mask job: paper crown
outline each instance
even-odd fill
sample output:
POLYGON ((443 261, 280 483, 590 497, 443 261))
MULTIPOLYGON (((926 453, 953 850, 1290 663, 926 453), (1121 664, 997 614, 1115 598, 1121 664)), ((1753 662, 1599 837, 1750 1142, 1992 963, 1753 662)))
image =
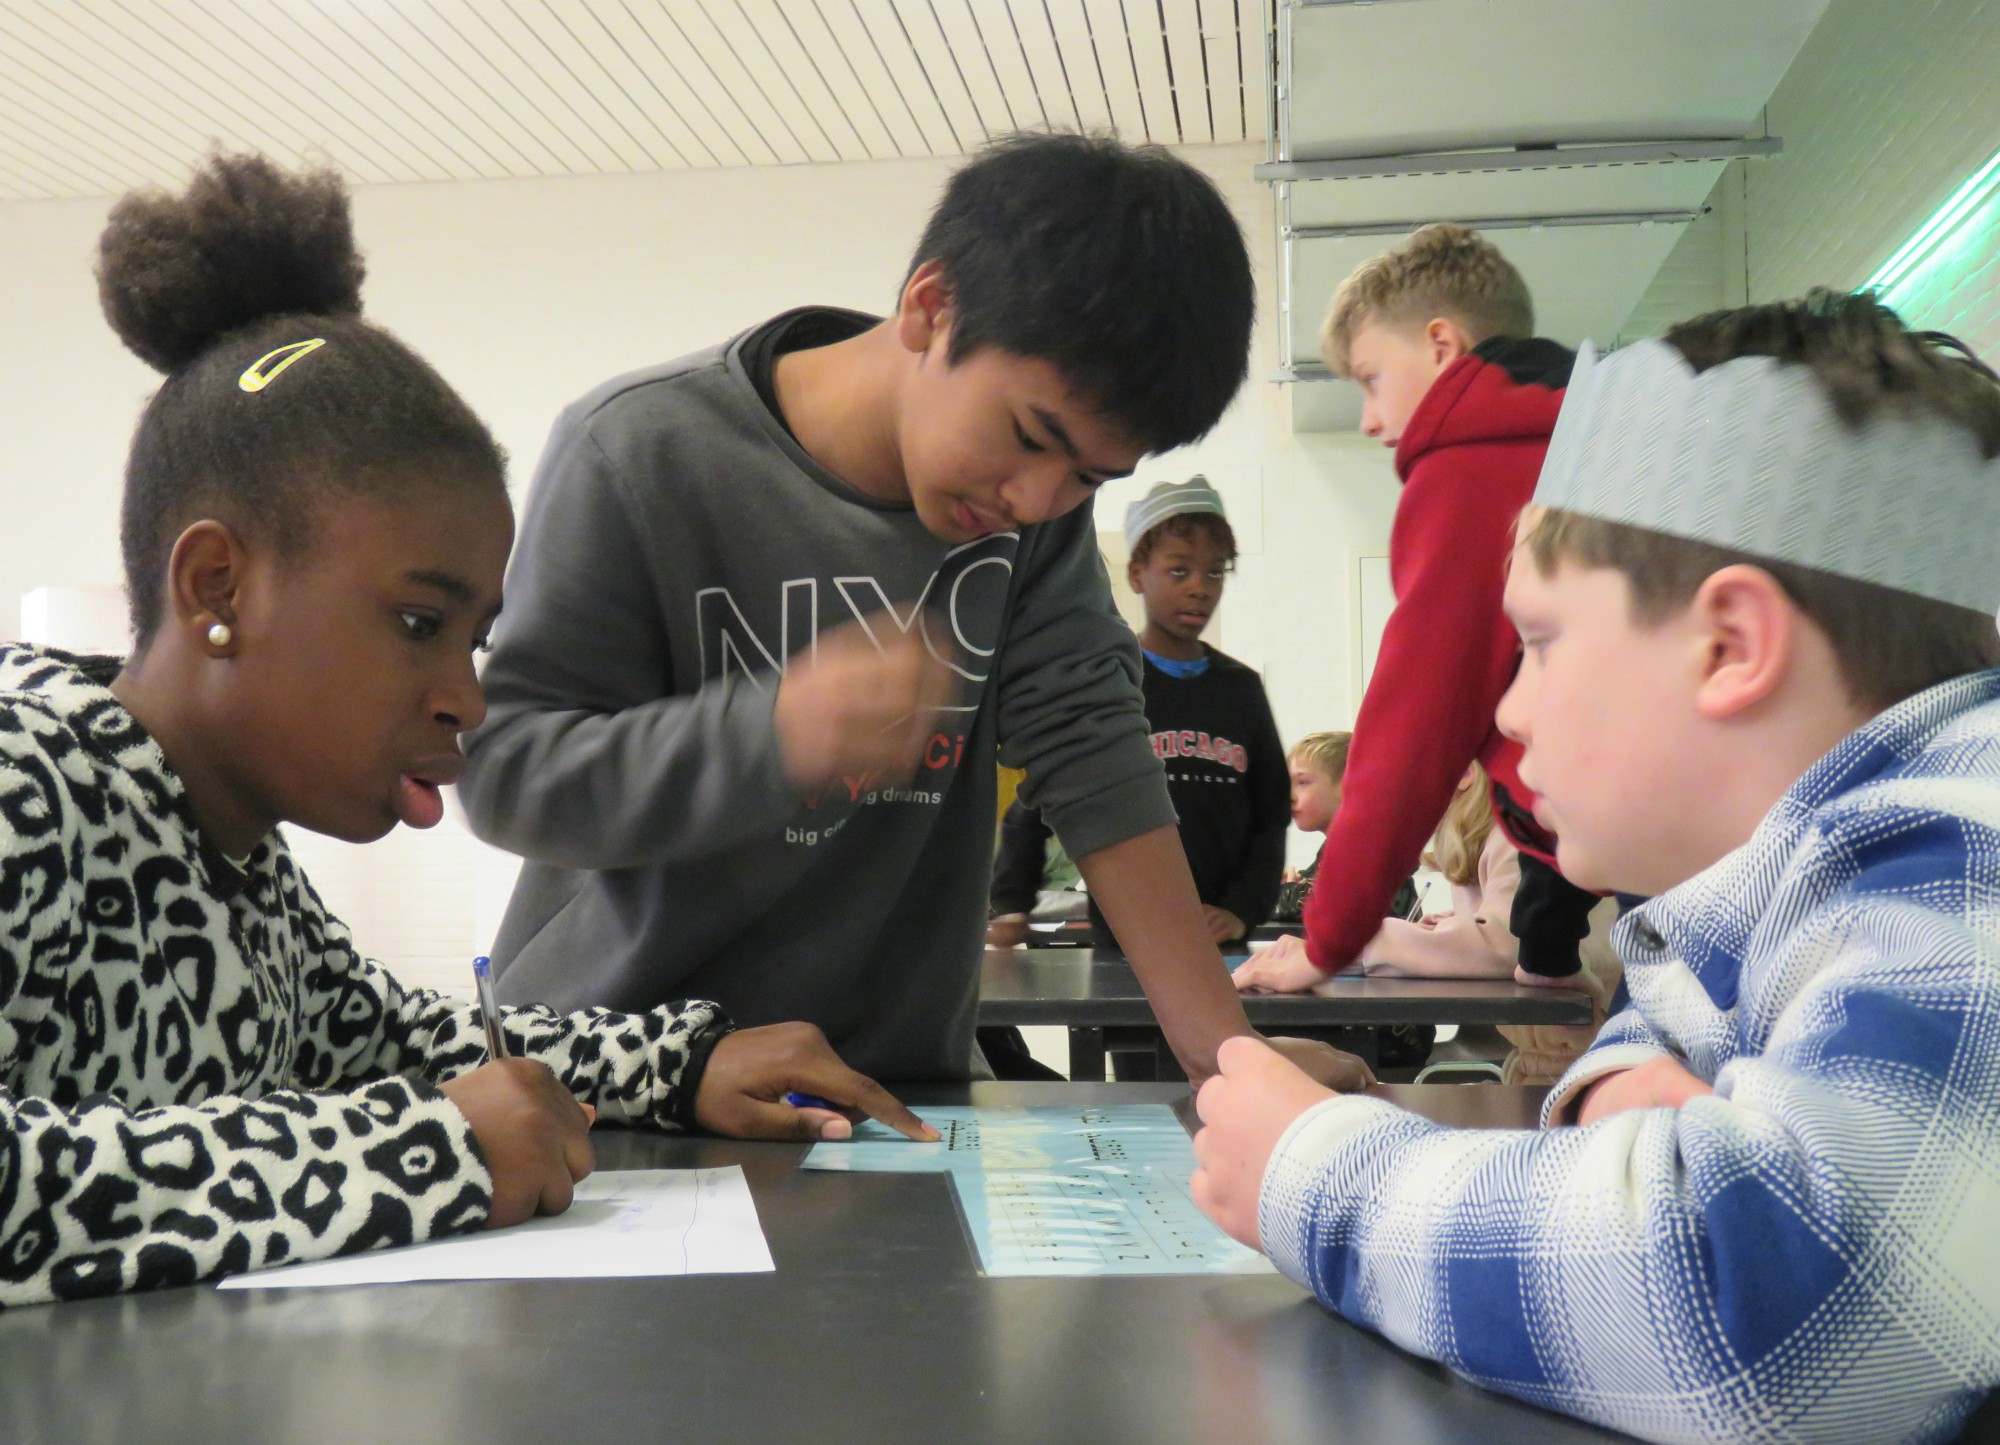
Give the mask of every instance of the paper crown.
POLYGON ((1135 547, 1140 537, 1173 515, 1196 513, 1226 515, 1222 498, 1204 476, 1198 475, 1184 482, 1163 482, 1150 489, 1143 498, 1128 507, 1125 518, 1124 533, 1128 549, 1135 547))
POLYGON ((1601 357, 1586 342, 1577 359, 1535 494, 1536 504, 1716 545, 1989 613, 2000 607, 2000 460, 1986 461, 1971 433, 1940 419, 1877 418, 1858 428, 1842 422, 1810 368, 1759 356, 1739 358, 1697 373, 1674 346, 1650 339, 1601 357))

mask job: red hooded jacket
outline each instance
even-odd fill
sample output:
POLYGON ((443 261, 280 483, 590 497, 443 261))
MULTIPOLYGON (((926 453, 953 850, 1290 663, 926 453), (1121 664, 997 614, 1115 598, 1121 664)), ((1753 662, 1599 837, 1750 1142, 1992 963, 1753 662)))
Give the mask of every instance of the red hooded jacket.
POLYGON ((1354 726, 1341 797, 1304 911, 1308 957, 1329 973, 1352 962, 1379 929, 1398 885, 1414 871, 1469 762, 1481 761, 1495 786, 1496 813, 1520 849, 1553 864, 1554 840, 1532 822, 1533 798, 1518 779, 1521 748, 1498 732, 1494 714, 1518 667, 1519 639, 1500 608, 1515 519, 1532 498, 1574 356, 1551 340, 1494 338, 1453 363, 1434 382, 1399 439, 1394 462, 1404 488, 1392 527, 1389 560, 1396 605, 1385 627, 1372 676, 1354 726))

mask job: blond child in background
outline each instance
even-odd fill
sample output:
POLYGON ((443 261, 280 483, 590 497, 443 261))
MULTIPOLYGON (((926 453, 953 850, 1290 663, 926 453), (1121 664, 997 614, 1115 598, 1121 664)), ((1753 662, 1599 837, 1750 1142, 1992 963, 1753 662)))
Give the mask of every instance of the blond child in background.
MULTIPOLYGON (((1338 810, 1342 792, 1342 779, 1351 732, 1333 731, 1309 734, 1294 744, 1287 757, 1292 824, 1302 832, 1324 834, 1338 810)), ((1320 848, 1305 869, 1287 867, 1273 917, 1276 922, 1300 922, 1304 900, 1317 873, 1320 848)))
MULTIPOLYGON (((1352 732, 1328 731, 1306 735, 1294 745, 1288 757, 1293 825, 1303 832, 1327 834, 1341 806, 1345 768, 1352 732)), ((1317 858, 1303 870, 1288 870, 1272 915, 1275 922, 1299 923, 1306 900, 1317 877, 1321 859, 1317 858)), ((1397 918, 1406 918, 1416 911, 1418 894, 1413 880, 1405 880, 1392 899, 1389 912, 1397 918)))
MULTIPOLYGON (((1413 921, 1391 916, 1361 953, 1363 972, 1373 975, 1467 978, 1514 978, 1527 983, 1552 982, 1518 968, 1518 942, 1508 924, 1521 876, 1520 853, 1494 823, 1489 780, 1477 762, 1469 765, 1423 862, 1442 875, 1452 891, 1454 908, 1413 921)), ((1608 937, 1617 915, 1616 901, 1606 899, 1592 912, 1590 933, 1581 946, 1582 971, 1560 983, 1587 991, 1593 1002, 1593 1022, 1587 1026, 1504 1026, 1499 1032, 1514 1047, 1503 1064, 1503 1083, 1552 1084, 1591 1044, 1623 972, 1608 937)))
MULTIPOLYGON (((1288 755, 1293 823, 1303 832, 1324 834, 1337 813, 1342 799, 1342 784, 1352 732, 1328 731, 1306 735, 1295 744, 1288 755)), ((1299 877, 1310 877, 1317 864, 1317 860, 1299 877)))
MULTIPOLYGON (((1306 735, 1293 746, 1289 758, 1293 823, 1303 832, 1325 834, 1330 829, 1342 803, 1342 784, 1352 733, 1344 731, 1329 731, 1306 735)), ((1376 1029, 1376 1063, 1384 1069, 1419 1069, 1429 1057, 1436 1041, 1436 1027, 1426 1024, 1401 1024, 1376 1029)), ((1321 863, 1319 858, 1285 882, 1272 917, 1278 922, 1299 923, 1305 902, 1316 881, 1321 863)), ((1409 918, 1418 912, 1419 892, 1412 877, 1401 884, 1389 905, 1397 918, 1409 918)))

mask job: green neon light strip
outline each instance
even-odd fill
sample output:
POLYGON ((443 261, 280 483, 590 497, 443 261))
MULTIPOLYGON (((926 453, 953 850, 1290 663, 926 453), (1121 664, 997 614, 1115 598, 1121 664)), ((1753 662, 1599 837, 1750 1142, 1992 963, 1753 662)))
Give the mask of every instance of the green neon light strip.
POLYGON ((1860 289, 1883 293, 1899 285, 1916 273, 1936 250, 1940 242, 1974 211, 2000 179, 2000 153, 1996 153, 1986 164, 1963 184, 1928 221, 1871 276, 1860 289))

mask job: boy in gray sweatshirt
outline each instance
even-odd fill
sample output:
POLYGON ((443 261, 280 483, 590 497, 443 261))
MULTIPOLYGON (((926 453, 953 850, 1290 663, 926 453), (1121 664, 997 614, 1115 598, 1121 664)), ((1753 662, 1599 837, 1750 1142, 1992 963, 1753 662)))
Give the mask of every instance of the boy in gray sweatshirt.
MULTIPOLYGON (((1181 1063, 1198 1083, 1225 1037, 1250 1031, 1200 912, 1140 703, 1138 649, 1113 609, 1091 519, 1091 493, 1150 453, 1191 442, 1211 429, 1242 382, 1255 303, 1240 230, 1210 181, 1167 153, 1067 134, 999 141, 954 176, 925 231, 894 314, 884 319, 817 306, 787 313, 713 349, 608 382, 559 419, 534 483, 485 680, 490 720, 470 739, 462 799, 477 833, 527 859, 494 950, 503 999, 633 1009, 691 994, 718 1000, 743 1025, 799 1018, 818 1025, 852 1066, 884 1080, 961 1079, 975 1069, 973 1033, 996 805, 994 758, 1027 771, 1023 792, 1061 836, 1126 947, 1181 1063)), ((1321 1076, 1339 1076, 1347 1060, 1326 1050, 1308 1061, 1321 1076)))

